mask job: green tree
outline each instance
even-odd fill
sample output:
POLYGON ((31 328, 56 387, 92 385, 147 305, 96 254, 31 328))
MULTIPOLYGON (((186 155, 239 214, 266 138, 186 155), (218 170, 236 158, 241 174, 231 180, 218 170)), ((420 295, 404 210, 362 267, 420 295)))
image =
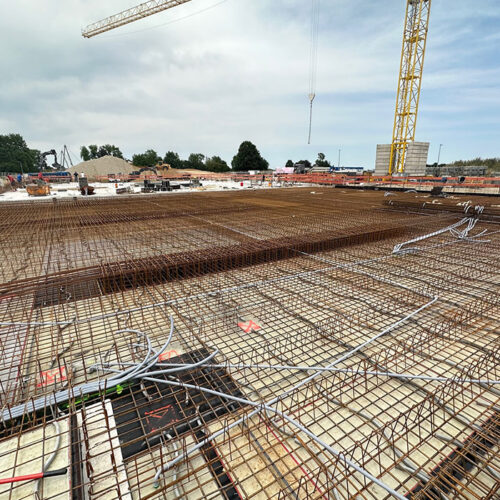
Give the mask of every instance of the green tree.
POLYGON ((327 161, 324 153, 318 153, 318 157, 316 161, 316 165, 319 167, 328 167, 328 169, 331 165, 329 161, 327 161))
POLYGON ((312 167, 312 166, 309 160, 300 160, 300 161, 296 163, 304 166, 304 168, 308 169, 312 167))
POLYGON ((110 144, 106 144, 101 146, 98 148, 98 157, 108 156, 112 156, 123 159, 123 155, 119 148, 117 146, 110 144))
POLYGON ((285 167, 289 168, 293 168, 294 167, 294 163, 290 158, 286 163, 285 167))
POLYGON ((83 161, 88 161, 94 159, 100 158, 104 156, 112 156, 124 159, 123 158, 123 154, 117 146, 111 144, 107 144, 100 146, 93 144, 87 147, 83 145, 80 149, 80 155, 83 161))
POLYGON ((80 151, 80 156, 83 161, 87 161, 91 160, 91 155, 89 149, 85 146, 81 146, 80 151))
POLYGON ((184 168, 184 161, 179 157, 178 153, 172 151, 168 151, 165 155, 163 161, 168 164, 173 168, 176 169, 180 169, 184 168))
POLYGON ((264 170, 268 170, 269 163, 263 158, 255 145, 249 141, 244 141, 240 146, 237 154, 233 157, 232 164, 232 169, 235 171, 264 170))
POLYGON ((458 160, 450 164, 456 166, 486 166, 489 171, 500 171, 500 158, 496 157, 497 158, 487 158, 483 159, 483 158, 478 157, 470 160, 458 160))
POLYGON ((132 155, 132 162, 134 166, 145 167, 151 167, 157 164, 161 159, 154 150, 150 149, 145 152, 146 153, 132 155))
POLYGON ((23 138, 20 134, 8 134, 6 135, 0 135, 0 171, 5 172, 33 172, 37 171, 41 152, 35 149, 30 149, 23 138))
POLYGON ((206 170, 213 172, 226 172, 230 171, 230 169, 227 163, 222 159, 218 156, 214 156, 210 158, 207 158, 205 162, 205 166, 206 170))
POLYGON ((185 163, 185 168, 201 170, 206 170, 204 162, 205 158, 204 154, 198 153, 193 153, 189 155, 188 159, 185 163))

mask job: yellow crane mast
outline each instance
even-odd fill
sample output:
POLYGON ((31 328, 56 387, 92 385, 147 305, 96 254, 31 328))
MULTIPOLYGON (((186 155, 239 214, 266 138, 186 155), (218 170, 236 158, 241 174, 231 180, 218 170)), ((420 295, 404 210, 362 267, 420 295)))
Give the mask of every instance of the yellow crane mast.
POLYGON ((90 38, 116 28, 160 12, 191 1, 192 0, 151 0, 108 17, 89 25, 81 32, 83 37, 90 38))
POLYGON ((405 162, 409 144, 415 140, 415 135, 417 118, 428 29, 431 4, 431 0, 407 0, 406 12, 397 95, 389 168, 388 170, 391 175, 403 174, 405 170, 405 162))

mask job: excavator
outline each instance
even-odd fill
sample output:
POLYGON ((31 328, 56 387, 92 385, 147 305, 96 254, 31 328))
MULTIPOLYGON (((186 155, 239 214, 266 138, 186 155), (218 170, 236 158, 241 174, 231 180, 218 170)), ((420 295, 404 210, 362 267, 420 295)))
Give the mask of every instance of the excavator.
POLYGON ((49 184, 45 182, 40 174, 45 170, 50 169, 55 171, 57 170, 61 170, 64 168, 57 162, 57 153, 53 148, 52 150, 41 153, 38 165, 39 177, 35 183, 31 183, 26 186, 27 193, 32 196, 45 196, 50 194, 50 188, 49 184), (51 166, 47 163, 46 158, 48 156, 54 156, 54 161, 51 166))
POLYGON ((151 167, 144 167, 139 169, 139 170, 131 172, 132 175, 140 175, 145 172, 147 173, 151 173, 155 174, 159 176, 163 176, 166 173, 171 169, 171 165, 163 162, 158 162, 155 166, 151 167))
POLYGON ((155 166, 158 175, 161 175, 167 172, 171 169, 171 165, 166 163, 160 162, 155 166))
POLYGON ((53 149, 51 150, 40 154, 40 158, 38 168, 39 172, 41 172, 48 169, 54 170, 54 171, 63 169, 62 165, 59 164, 57 160, 57 155, 56 151, 53 149), (55 156, 54 157, 54 162, 52 165, 48 165, 46 159, 46 157, 51 155, 55 156))

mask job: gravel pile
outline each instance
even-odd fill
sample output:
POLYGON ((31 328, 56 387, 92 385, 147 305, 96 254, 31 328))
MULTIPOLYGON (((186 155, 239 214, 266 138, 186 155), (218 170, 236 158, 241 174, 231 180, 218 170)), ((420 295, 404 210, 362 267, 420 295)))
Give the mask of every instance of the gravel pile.
POLYGON ((82 162, 67 170, 72 173, 78 172, 78 174, 85 173, 85 176, 89 178, 93 178, 101 176, 106 176, 112 174, 116 175, 119 174, 129 174, 133 171, 139 169, 122 159, 111 156, 105 156, 98 159, 82 162))

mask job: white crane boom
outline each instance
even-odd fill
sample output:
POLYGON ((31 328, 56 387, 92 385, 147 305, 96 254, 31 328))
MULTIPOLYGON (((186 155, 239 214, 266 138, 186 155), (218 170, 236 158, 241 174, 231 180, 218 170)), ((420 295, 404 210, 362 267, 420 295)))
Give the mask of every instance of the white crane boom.
POLYGON ((113 15, 91 24, 82 30, 82 36, 89 38, 146 17, 191 1, 192 0, 151 0, 113 15))

